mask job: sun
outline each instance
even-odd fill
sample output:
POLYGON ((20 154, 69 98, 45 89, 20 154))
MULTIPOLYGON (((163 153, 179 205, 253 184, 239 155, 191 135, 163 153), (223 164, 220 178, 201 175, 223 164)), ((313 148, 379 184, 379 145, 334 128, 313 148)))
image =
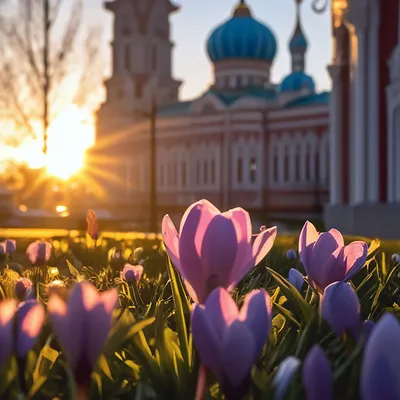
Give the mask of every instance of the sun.
MULTIPOLYGON (((14 157, 17 161, 24 161, 32 168, 40 168, 45 167, 49 175, 56 177, 63 180, 67 180, 78 173, 84 165, 85 153, 94 143, 95 132, 93 116, 90 112, 79 108, 75 105, 71 105, 64 108, 50 126, 48 132, 48 148, 47 155, 42 154, 42 140, 27 139, 15 152, 14 157)), ((42 137, 39 132, 38 137, 42 137)))

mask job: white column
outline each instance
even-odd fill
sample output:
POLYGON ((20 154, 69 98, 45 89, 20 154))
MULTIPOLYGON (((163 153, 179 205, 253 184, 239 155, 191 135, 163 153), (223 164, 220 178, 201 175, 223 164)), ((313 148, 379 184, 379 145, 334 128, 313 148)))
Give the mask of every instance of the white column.
POLYGON ((368 27, 369 32, 368 41, 368 102, 368 140, 366 141, 368 146, 367 178, 367 198, 370 203, 377 203, 379 200, 379 127, 378 123, 379 111, 377 105, 377 100, 379 97, 379 75, 378 71, 379 53, 379 13, 380 9, 378 0, 371 0, 370 7, 370 15, 368 27))
POLYGON ((278 175, 277 173, 278 179, 278 185, 280 185, 281 186, 284 182, 284 165, 285 159, 286 145, 287 144, 282 141, 281 140, 279 144, 278 155, 278 175))
POLYGON ((310 180, 313 185, 314 184, 316 180, 316 153, 317 147, 316 134, 317 133, 313 132, 311 137, 310 138, 310 145, 309 150, 310 148, 309 159, 309 164, 310 172, 309 170, 310 180))
POLYGON ((304 184, 306 181, 306 162, 308 147, 307 143, 304 139, 300 145, 300 150, 299 148, 300 154, 300 182, 304 184))
POLYGON ((296 152, 297 146, 296 142, 292 141, 289 146, 289 181, 291 184, 295 183, 296 179, 296 170, 295 172, 296 166, 296 152))
POLYGON ((366 78, 367 66, 367 45, 368 45, 366 32, 367 20, 365 13, 367 4, 366 3, 358 9, 354 10, 353 19, 353 23, 356 31, 357 39, 357 58, 355 61, 355 102, 354 106, 355 116, 353 157, 354 155, 354 170, 352 186, 354 190, 351 200, 351 204, 359 204, 366 201, 366 180, 367 176, 366 169, 367 164, 366 161, 366 147, 367 135, 366 128, 367 116, 366 101, 367 93, 366 88, 367 82, 366 78))

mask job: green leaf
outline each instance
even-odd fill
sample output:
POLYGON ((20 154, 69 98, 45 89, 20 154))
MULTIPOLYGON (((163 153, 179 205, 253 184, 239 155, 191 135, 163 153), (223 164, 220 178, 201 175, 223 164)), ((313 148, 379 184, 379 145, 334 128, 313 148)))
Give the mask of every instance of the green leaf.
POLYGON ((79 271, 71 264, 69 260, 66 260, 66 263, 69 270, 71 274, 74 278, 78 278, 80 275, 79 271))
POLYGON ((184 359, 188 370, 191 370, 192 363, 193 359, 192 354, 192 350, 189 346, 188 334, 188 330, 186 324, 184 312, 184 304, 182 300, 182 293, 185 297, 187 303, 186 295, 184 295, 184 291, 181 281, 178 281, 176 273, 169 259, 168 258, 167 265, 168 275, 169 275, 175 310, 178 338, 179 336, 180 345, 182 352, 183 359, 184 359))
POLYGON ((289 301, 294 312, 306 323, 310 322, 313 317, 314 312, 312 307, 305 301, 297 289, 288 281, 275 271, 272 269, 267 267, 268 272, 269 272, 278 284, 280 288, 282 293, 289 301))

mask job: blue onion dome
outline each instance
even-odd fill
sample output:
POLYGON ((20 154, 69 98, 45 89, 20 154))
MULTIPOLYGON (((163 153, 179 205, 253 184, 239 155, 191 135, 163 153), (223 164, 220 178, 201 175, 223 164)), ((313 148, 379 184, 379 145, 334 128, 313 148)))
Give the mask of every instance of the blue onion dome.
POLYGON ((207 41, 207 50, 210 60, 215 63, 219 61, 233 59, 245 59, 260 60, 272 62, 277 52, 277 42, 275 36, 269 27, 253 18, 250 10, 244 0, 242 0, 235 9, 232 17, 219 26, 212 32, 207 41))
POLYGON ((281 84, 280 88, 280 92, 290 92, 299 91, 305 88, 312 92, 315 92, 315 83, 312 77, 308 75, 303 72, 293 72, 284 78, 281 84))

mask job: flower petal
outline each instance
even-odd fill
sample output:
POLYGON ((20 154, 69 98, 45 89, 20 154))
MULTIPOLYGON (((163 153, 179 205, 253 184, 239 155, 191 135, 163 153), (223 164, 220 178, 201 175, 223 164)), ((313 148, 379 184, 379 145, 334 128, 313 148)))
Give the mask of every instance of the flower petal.
POLYGON ((247 294, 240 312, 239 319, 248 327, 249 331, 253 334, 255 347, 255 358, 259 357, 260 354, 271 330, 272 324, 271 318, 272 314, 272 307, 270 298, 267 292, 263 289, 259 290, 254 290, 247 294))
POLYGON ((178 270, 181 274, 180 268, 179 253, 179 238, 178 233, 175 226, 172 221, 169 215, 165 215, 162 221, 162 234, 164 243, 168 254, 170 258, 172 263, 178 270))
POLYGON ((39 334, 45 321, 46 317, 45 311, 43 305, 35 300, 31 300, 21 303, 17 311, 17 322, 18 326, 17 330, 16 347, 16 353, 18 357, 26 357, 28 353, 36 343, 39 334))
POLYGON ((239 314, 239 310, 237 305, 231 296, 228 291, 220 287, 213 290, 206 300, 205 304, 205 308, 207 316, 214 326, 218 336, 222 337, 228 326, 237 318, 239 314))
POLYGON ((191 324, 193 339, 201 360, 204 365, 209 368, 215 373, 218 374, 221 369, 220 356, 220 346, 221 338, 217 335, 215 327, 212 322, 208 317, 207 313, 203 305, 195 304, 193 308, 191 319, 191 324))
POLYGON ((400 381, 398 378, 398 372, 400 369, 400 325, 398 319, 393 315, 389 313, 385 313, 376 324, 371 333, 364 350, 363 364, 361 374, 361 392, 363 400, 388 399, 396 399, 400 397, 400 381))
POLYGON ((235 226, 230 217, 223 214, 214 217, 210 223, 205 233, 201 250, 201 260, 206 280, 206 291, 209 292, 215 288, 220 286, 225 288, 229 286, 229 277, 233 269, 236 256, 238 243, 235 226))
POLYGON ((339 281, 343 280, 345 276, 345 265, 342 260, 343 256, 344 248, 342 247, 336 249, 332 254, 328 256, 326 260, 323 264, 317 265, 313 269, 313 279, 317 287, 322 291, 330 284, 339 281))
POLYGON ((205 301, 206 272, 203 270, 203 266, 200 257, 200 253, 205 233, 211 221, 219 212, 212 204, 205 200, 193 204, 186 212, 182 219, 179 243, 180 271, 184 279, 192 287, 200 301, 205 301))
POLYGON ((289 356, 280 364, 277 372, 274 377, 273 382, 274 388, 275 386, 274 400, 283 400, 285 396, 287 389, 291 382, 294 374, 300 366, 300 360, 293 356, 289 356))
POLYGON ((303 365, 303 371, 302 375, 303 379, 303 383, 306 390, 307 400, 333 400, 333 376, 331 367, 328 360, 320 347, 316 345, 310 350, 305 359, 303 365))
POLYGON ((319 238, 319 234, 314 226, 310 221, 306 221, 301 231, 299 239, 299 256, 308 276, 310 276, 311 272, 310 257, 313 247, 315 243, 319 238))
POLYGON ((295 268, 291 268, 289 271, 288 279, 291 284, 300 292, 304 283, 304 278, 302 274, 296 269, 295 268))
POLYGON ((359 241, 355 241, 344 247, 343 260, 345 264, 345 272, 346 274, 344 279, 347 280, 351 279, 365 264, 368 252, 368 246, 365 242, 359 241))
POLYGON ((256 354, 253 336, 246 325, 238 321, 234 321, 227 331, 223 339, 223 345, 221 354, 221 358, 224 374, 231 386, 239 386, 246 378, 249 374, 252 367, 256 359, 254 356, 255 352, 256 354))
POLYGON ((4 300, 0 302, 0 368, 11 355, 13 350, 13 319, 16 310, 17 304, 15 300, 4 300))

